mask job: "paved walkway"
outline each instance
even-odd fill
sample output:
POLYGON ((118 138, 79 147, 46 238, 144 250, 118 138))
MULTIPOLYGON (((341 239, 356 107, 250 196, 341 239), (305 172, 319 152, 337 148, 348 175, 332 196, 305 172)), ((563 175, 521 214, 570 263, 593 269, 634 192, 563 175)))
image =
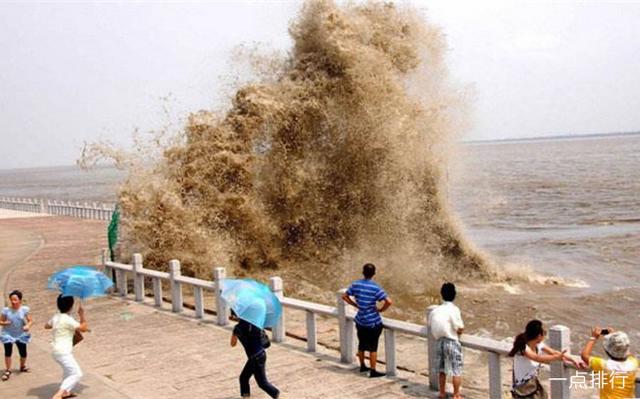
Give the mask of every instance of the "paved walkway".
MULTIPOLYGON (((115 298, 91 299, 86 305, 88 319, 92 331, 76 349, 76 356, 85 374, 78 393, 87 398, 235 398, 239 396, 237 378, 245 359, 242 349, 228 347, 230 328, 215 327, 212 320, 200 322, 188 314, 176 315, 167 310, 115 298)), ((33 342, 29 347, 29 363, 33 371, 27 374, 15 373, 9 381, 0 384, 0 397, 48 398, 53 394, 60 379, 60 370, 50 357, 48 345, 49 334, 42 326, 55 311, 55 293, 45 290, 47 276, 57 269, 75 264, 97 263, 100 248, 105 245, 106 222, 56 217, 22 219, 0 219, 0 278, 6 279, 5 291, 17 288, 23 290, 26 302, 31 306, 34 319, 33 342)), ((426 377, 403 371, 395 378, 368 379, 355 372, 355 365, 341 365, 338 352, 321 348, 320 353, 311 355, 304 352, 304 343, 289 339, 285 345, 276 344, 269 349, 268 372, 270 380, 283 391, 282 398, 397 398, 434 396, 428 391, 426 377)), ((252 382, 253 398, 267 398, 252 382)), ((485 395, 468 391, 468 397, 484 397, 485 395)))
POLYGON ((17 218, 24 218, 41 217, 50 216, 47 214, 43 214, 28 212, 12 210, 1 208, 0 209, 0 219, 17 218))

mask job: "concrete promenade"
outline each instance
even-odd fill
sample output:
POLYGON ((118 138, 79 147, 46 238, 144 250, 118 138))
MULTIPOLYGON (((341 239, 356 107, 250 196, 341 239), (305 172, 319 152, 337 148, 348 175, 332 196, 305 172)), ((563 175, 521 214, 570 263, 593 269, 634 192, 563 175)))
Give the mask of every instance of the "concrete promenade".
MULTIPOLYGON (((128 300, 109 297, 90 300, 85 305, 91 331, 76 349, 75 354, 85 374, 78 392, 84 398, 239 398, 237 377, 245 361, 245 356, 241 348, 229 348, 230 327, 218 327, 210 321, 198 321, 187 312, 182 315, 172 314, 168 305, 160 310, 149 304, 140 305, 128 300)), ((0 397, 31 398, 48 398, 54 393, 60 380, 61 371, 49 354, 49 333, 42 326, 55 311, 55 293, 46 290, 47 277, 55 270, 75 264, 97 264, 99 251, 106 244, 106 222, 58 217, 15 218, 14 214, 0 220, 0 283, 5 293, 16 288, 24 291, 26 304, 30 305, 35 323, 32 332, 34 340, 29 346, 29 364, 33 371, 27 374, 14 373, 9 381, 0 384, 0 397)), ((436 397, 428 390, 426 376, 400 370, 398 376, 393 378, 370 379, 358 374, 355 366, 339 364, 339 352, 320 347, 318 354, 307 354, 303 343, 290 339, 284 344, 274 344, 268 351, 268 373, 270 380, 283 391, 282 398, 373 398, 436 397)), ((252 397, 267 398, 252 380, 252 397)), ((466 389, 467 397, 486 397, 486 393, 466 389)))

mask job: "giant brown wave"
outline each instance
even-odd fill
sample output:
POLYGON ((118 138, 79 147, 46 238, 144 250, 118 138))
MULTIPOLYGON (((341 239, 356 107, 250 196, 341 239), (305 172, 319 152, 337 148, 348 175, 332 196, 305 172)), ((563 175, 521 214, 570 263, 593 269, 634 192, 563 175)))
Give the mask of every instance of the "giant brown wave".
POLYGON ((493 273, 486 260, 467 245, 448 209, 444 192, 446 164, 450 155, 450 144, 464 124, 465 94, 448 80, 445 61, 446 45, 443 33, 412 8, 374 2, 339 6, 329 1, 307 1, 289 28, 294 45, 286 57, 271 61, 280 68, 238 89, 225 113, 202 111, 190 115, 181 142, 166 148, 152 175, 131 175, 119 193, 131 249, 143 251, 148 262, 161 265, 174 258, 181 259, 185 272, 210 278, 211 265, 218 264, 234 267, 233 274, 279 268, 338 277, 367 261, 379 263, 406 282, 424 277, 488 276, 493 273))

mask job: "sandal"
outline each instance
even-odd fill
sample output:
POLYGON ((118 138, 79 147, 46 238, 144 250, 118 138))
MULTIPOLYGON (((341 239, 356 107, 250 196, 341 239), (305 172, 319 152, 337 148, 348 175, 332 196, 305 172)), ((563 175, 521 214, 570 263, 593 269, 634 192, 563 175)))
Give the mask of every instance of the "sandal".
POLYGON ((22 373, 26 373, 30 372, 30 368, 25 366, 23 367, 21 367, 19 371, 22 373))
POLYGON ((10 370, 5 370, 5 371, 0 378, 0 380, 5 381, 7 381, 10 377, 12 373, 10 370))
POLYGON ((62 396, 63 399, 72 398, 77 397, 77 394, 73 393, 71 393, 65 396, 62 396))

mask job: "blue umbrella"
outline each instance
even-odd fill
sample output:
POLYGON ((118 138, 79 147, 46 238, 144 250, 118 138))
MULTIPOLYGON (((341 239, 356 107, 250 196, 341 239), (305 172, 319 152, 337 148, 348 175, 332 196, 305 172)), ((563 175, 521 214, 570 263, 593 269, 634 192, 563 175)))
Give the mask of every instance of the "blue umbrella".
POLYGON ((223 299, 236 314, 240 318, 262 329, 275 326, 281 315, 282 311, 282 306, 279 300, 267 286, 261 283, 251 279, 225 279, 222 294, 223 299))
POLYGON ((65 296, 74 296, 83 299, 91 297, 105 296, 108 289, 113 286, 113 282, 104 274, 93 267, 89 266, 73 266, 62 271, 57 272, 50 276, 48 282, 48 288, 58 290, 65 296))

